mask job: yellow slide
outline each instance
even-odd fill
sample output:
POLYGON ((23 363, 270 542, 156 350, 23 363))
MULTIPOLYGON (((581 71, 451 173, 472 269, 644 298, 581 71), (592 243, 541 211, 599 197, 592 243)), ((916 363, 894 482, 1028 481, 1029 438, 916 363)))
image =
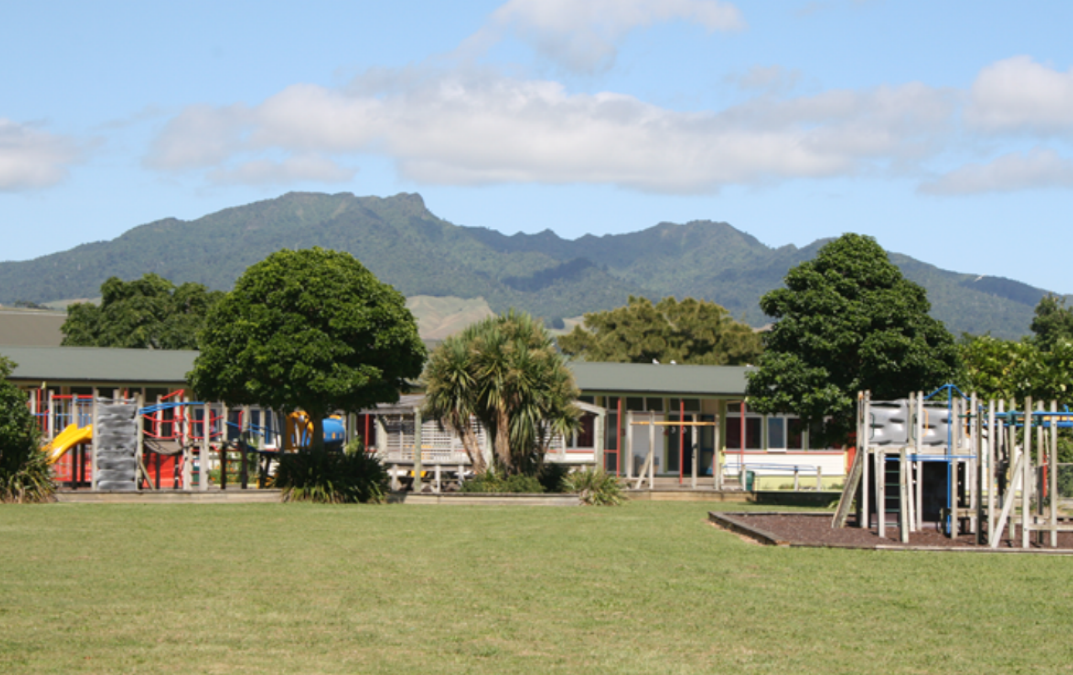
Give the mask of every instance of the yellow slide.
POLYGON ((55 464, 70 448, 87 442, 92 439, 92 425, 87 425, 83 427, 79 427, 73 423, 69 425, 46 446, 42 450, 48 453, 48 460, 49 464, 55 464))

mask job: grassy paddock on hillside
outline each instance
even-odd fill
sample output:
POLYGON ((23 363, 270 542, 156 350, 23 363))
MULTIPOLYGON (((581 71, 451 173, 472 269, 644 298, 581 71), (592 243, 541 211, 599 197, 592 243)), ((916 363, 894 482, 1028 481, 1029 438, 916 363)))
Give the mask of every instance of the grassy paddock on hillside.
POLYGON ((1065 672, 1073 668, 1067 637, 1073 625, 1073 559, 1061 557, 764 548, 706 524, 710 503, 634 502, 620 508, 587 508, 262 505, 56 505, 0 507, 0 673, 152 672, 453 673, 551 672, 690 673, 830 673, 1065 672))

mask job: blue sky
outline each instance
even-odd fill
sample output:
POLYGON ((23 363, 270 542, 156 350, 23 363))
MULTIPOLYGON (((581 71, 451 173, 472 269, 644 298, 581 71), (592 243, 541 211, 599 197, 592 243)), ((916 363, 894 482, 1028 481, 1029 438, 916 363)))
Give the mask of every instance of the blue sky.
POLYGON ((858 1, 572 0, 329 2, 60 2, 40 1, 6 9, 0 42, 0 260, 21 260, 116 236, 136 225, 171 216, 186 219, 296 190, 381 195, 420 191, 433 213, 459 224, 530 233, 549 228, 565 237, 634 231, 665 221, 725 220, 773 247, 854 231, 872 235, 885 247, 949 269, 1010 277, 1055 291, 1073 293, 1066 270, 1073 245, 1069 216, 1073 193, 1073 3, 858 1))

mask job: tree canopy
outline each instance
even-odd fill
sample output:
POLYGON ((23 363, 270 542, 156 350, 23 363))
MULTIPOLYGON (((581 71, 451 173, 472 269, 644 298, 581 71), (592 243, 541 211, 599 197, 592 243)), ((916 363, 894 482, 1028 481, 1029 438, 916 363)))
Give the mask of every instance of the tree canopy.
POLYGON ((39 450, 36 423, 27 405, 27 396, 8 380, 16 364, 0 355, 0 502, 35 502, 48 500, 54 491, 46 454, 39 450))
POLYGON ((199 396, 233 405, 258 404, 273 409, 304 410, 313 422, 313 445, 318 448, 323 442, 322 419, 336 409, 354 411, 397 400, 408 379, 419 377, 426 354, 413 317, 405 305, 405 298, 391 286, 384 284, 348 253, 315 248, 295 251, 282 250, 249 267, 237 281, 234 289, 211 309, 200 337, 201 351, 188 378, 199 396))
POLYGON ((1065 299, 1049 294, 1042 298, 1035 308, 1034 316, 1031 327, 1037 346, 1044 351, 1051 351, 1060 339, 1073 340, 1073 308, 1066 307, 1065 299))
POLYGON ((190 282, 178 286, 154 273, 147 273, 140 279, 126 282, 116 277, 110 278, 101 285, 102 300, 100 306, 90 303, 75 303, 68 308, 68 316, 61 329, 64 334, 62 345, 162 349, 197 349, 197 332, 203 327, 208 311, 224 294, 219 291, 208 291, 203 285, 190 282))
POLYGON ((734 320, 726 309, 714 302, 687 298, 680 302, 672 297, 666 297, 654 305, 648 298, 631 296, 626 306, 607 311, 584 314, 584 328, 576 326, 570 334, 559 338, 558 343, 564 353, 587 361, 649 363, 655 360, 665 363, 673 361, 684 364, 737 365, 755 362, 761 351, 761 339, 750 327, 734 320))
POLYGON ((493 438, 495 469, 505 474, 536 474, 542 465, 544 457, 554 434, 571 432, 577 425, 581 413, 573 403, 579 393, 571 373, 543 325, 529 315, 511 310, 505 315, 490 317, 445 340, 432 354, 425 371, 426 397, 423 414, 436 419, 462 439, 478 473, 486 468, 468 423, 470 416, 476 418, 493 438))
POLYGON ((751 407, 762 413, 793 412, 811 423, 826 419, 825 434, 829 442, 842 442, 853 426, 856 392, 869 389, 877 399, 897 399, 917 390, 929 390, 951 380, 957 372, 958 356, 955 341, 943 325, 928 314, 930 306, 923 288, 905 279, 874 238, 848 233, 822 247, 815 258, 793 267, 785 278, 785 287, 765 294, 760 302, 763 311, 777 320, 764 338, 765 353, 760 358, 759 369, 749 375, 748 392, 751 407))

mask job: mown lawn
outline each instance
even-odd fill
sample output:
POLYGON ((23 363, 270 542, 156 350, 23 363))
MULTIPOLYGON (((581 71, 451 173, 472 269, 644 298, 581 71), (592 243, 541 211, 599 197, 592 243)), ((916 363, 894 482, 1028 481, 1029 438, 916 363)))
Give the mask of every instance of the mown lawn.
POLYGON ((1061 557, 764 548, 707 525, 708 503, 637 503, 621 508, 406 506, 321 507, 304 505, 164 506, 49 505, 0 507, 0 673, 511 673, 898 673, 1067 672, 1073 668, 1073 559, 1061 557))

